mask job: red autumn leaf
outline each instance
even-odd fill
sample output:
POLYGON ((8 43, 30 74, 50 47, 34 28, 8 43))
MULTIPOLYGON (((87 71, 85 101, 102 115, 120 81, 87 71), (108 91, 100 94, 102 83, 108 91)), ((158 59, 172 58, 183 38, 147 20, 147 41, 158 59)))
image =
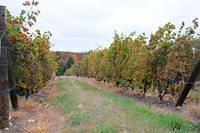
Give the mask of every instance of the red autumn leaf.
POLYGON ((34 23, 31 21, 28 22, 28 23, 31 28, 34 23))
POLYGON ((28 32, 29 29, 28 29, 24 27, 22 27, 22 28, 24 32, 28 32))
POLYGON ((24 37, 23 38, 24 42, 27 43, 29 42, 29 40, 26 36, 24 37))
POLYGON ((30 1, 26 1, 22 4, 25 6, 30 6, 31 5, 30 1))
POLYGON ((10 41, 12 44, 16 44, 17 40, 16 37, 12 37, 10 40, 10 41))

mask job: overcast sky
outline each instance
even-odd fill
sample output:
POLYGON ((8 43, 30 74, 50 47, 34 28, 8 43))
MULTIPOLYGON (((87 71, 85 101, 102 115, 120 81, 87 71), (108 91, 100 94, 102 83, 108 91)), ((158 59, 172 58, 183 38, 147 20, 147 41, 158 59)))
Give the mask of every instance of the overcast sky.
MULTIPOLYGON (((113 36, 114 30, 116 30, 120 33, 123 32, 128 35, 130 32, 137 31, 137 33, 145 32, 148 33, 153 32, 159 27, 170 21, 178 26, 184 20, 187 24, 191 24, 191 21, 196 17, 200 18, 200 0, 39 0, 40 3, 39 8, 41 12, 40 16, 38 18, 38 22, 35 28, 39 28, 43 31, 48 30, 52 32, 53 36, 51 42, 55 45, 51 48, 54 50, 64 51, 76 51, 74 52, 87 51, 96 48, 101 45, 104 46, 109 46, 113 36)), ((6 5, 13 15, 18 15, 22 8, 21 4, 25 0, 0 0, 0 5, 6 5)))

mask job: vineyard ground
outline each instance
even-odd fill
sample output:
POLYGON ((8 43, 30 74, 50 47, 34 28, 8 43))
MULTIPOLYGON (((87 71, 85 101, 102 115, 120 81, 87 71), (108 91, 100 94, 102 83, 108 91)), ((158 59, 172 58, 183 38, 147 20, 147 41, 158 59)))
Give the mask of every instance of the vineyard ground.
POLYGON ((51 107, 50 101, 51 101, 59 95, 59 93, 56 87, 56 85, 58 81, 56 78, 55 80, 51 80, 47 86, 45 87, 38 93, 30 96, 28 100, 26 102, 24 97, 19 97, 19 103, 20 109, 17 111, 13 111, 10 106, 10 125, 9 129, 1 130, 0 129, 0 133, 41 133, 48 132, 52 133, 61 132, 65 131, 64 124, 64 118, 52 105, 51 107))
POLYGON ((164 101, 160 101, 157 95, 157 93, 153 92, 148 92, 145 97, 141 95, 141 90, 137 89, 136 88, 133 92, 131 89, 127 90, 124 88, 119 87, 115 87, 112 83, 105 83, 102 81, 97 81, 93 78, 77 77, 72 76, 69 78, 71 78, 84 82, 108 92, 113 92, 128 98, 131 99, 135 100, 140 103, 144 104, 150 108, 157 112, 175 112, 180 114, 186 119, 190 121, 200 121, 200 106, 199 102, 200 98, 200 91, 194 90, 192 91, 192 95, 194 99, 197 97, 198 97, 198 101, 196 103, 195 101, 191 102, 190 100, 187 100, 185 105, 184 103, 181 108, 176 108, 175 105, 176 99, 172 98, 172 96, 170 95, 166 95, 163 100, 164 101))
POLYGON ((145 132, 155 133, 163 132, 161 133, 176 132, 198 132, 198 126, 199 122, 190 122, 186 120, 187 118, 179 111, 175 111, 166 107, 162 110, 160 106, 154 105, 144 104, 145 101, 141 102, 134 98, 130 98, 130 96, 118 94, 114 88, 99 82, 95 81, 92 79, 69 77, 58 77, 47 85, 44 90, 35 95, 32 96, 28 101, 20 100, 20 111, 15 112, 11 111, 11 121, 12 125, 8 132, 51 132, 62 133, 64 132, 77 133, 81 132, 86 133, 100 132, 111 133, 119 132, 126 133, 138 132, 140 133, 145 132))
POLYGON ((118 132, 126 132, 130 133, 135 132, 148 132, 152 133, 167 132, 165 133, 174 132, 197 132, 197 128, 199 123, 196 122, 190 123, 183 117, 179 113, 172 111, 164 112, 156 110, 155 109, 144 104, 142 104, 133 99, 114 93, 113 94, 114 89, 112 88, 108 91, 103 90, 101 87, 97 87, 89 84, 85 81, 81 81, 74 77, 60 77, 60 82, 58 85, 58 87, 62 93, 57 99, 54 104, 66 118, 66 127, 68 130, 68 132, 87 132, 85 133, 92 132, 90 133, 99 132, 107 133, 118 132))

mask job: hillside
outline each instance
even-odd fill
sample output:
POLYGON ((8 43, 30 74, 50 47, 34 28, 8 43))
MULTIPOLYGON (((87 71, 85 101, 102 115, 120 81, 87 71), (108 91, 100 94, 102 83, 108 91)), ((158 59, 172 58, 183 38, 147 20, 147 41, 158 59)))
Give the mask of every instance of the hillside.
POLYGON ((79 62, 83 57, 85 54, 84 52, 77 52, 63 51, 55 51, 55 53, 57 56, 57 60, 59 60, 63 62, 63 63, 67 63, 66 62, 67 57, 70 57, 70 55, 73 59, 75 63, 79 62))

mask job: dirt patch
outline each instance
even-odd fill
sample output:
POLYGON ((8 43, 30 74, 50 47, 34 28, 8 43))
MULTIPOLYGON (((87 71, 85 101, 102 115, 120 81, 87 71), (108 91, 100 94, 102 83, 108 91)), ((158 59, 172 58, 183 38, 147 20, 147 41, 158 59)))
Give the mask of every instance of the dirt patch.
POLYGON ((174 99, 169 96, 164 97, 164 101, 160 101, 156 94, 152 93, 148 93, 145 97, 140 94, 137 93, 139 92, 134 93, 130 91, 124 91, 123 92, 124 88, 116 87, 112 84, 110 83, 105 83, 102 81, 96 81, 96 80, 92 78, 78 77, 69 77, 87 83, 98 88, 100 88, 108 92, 112 92, 117 93, 120 95, 133 99, 143 104, 145 104, 147 105, 155 111, 158 112, 171 112, 171 111, 180 113, 184 118, 190 121, 200 121, 200 104, 188 103, 183 105, 182 107, 178 108, 175 107, 175 99, 174 99))
POLYGON ((25 102, 24 97, 20 97, 19 99, 19 103, 20 107, 19 111, 13 111, 11 108, 10 113, 10 126, 8 129, 0 131, 0 132, 7 133, 19 132, 22 133, 38 133, 53 132, 51 133, 58 132, 63 132, 67 129, 64 128, 64 119, 54 108, 49 105, 49 101, 55 98, 59 93, 57 89, 56 88, 56 84, 58 81, 58 79, 54 79, 56 80, 53 80, 44 88, 38 93, 33 95, 26 101, 25 102))

